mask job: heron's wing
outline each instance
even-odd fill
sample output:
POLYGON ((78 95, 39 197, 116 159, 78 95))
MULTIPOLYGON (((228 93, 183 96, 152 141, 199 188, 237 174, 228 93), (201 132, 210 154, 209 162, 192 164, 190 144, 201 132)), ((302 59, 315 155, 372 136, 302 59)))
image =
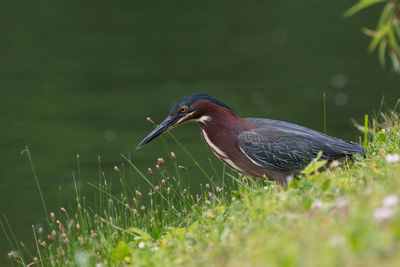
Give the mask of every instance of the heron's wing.
POLYGON ((262 167, 283 171, 299 169, 306 165, 322 151, 322 159, 330 160, 356 153, 363 153, 363 150, 356 144, 346 142, 303 127, 291 124, 285 124, 277 126, 260 128, 253 131, 244 131, 239 136, 239 146, 243 153, 254 163, 262 167), (296 126, 296 129, 289 128, 296 126))

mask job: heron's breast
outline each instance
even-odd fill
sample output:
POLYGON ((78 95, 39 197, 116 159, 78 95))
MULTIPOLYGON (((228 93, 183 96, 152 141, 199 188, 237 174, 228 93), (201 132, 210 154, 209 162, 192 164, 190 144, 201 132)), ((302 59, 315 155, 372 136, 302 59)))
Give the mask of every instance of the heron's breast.
POLYGON ((207 145, 218 158, 230 167, 235 170, 239 172, 244 173, 245 171, 239 167, 231 160, 229 156, 228 157, 230 151, 228 151, 234 147, 228 147, 225 142, 220 142, 221 144, 225 144, 225 146, 218 145, 210 139, 209 135, 207 134, 206 130, 202 129, 201 130, 202 136, 205 141, 207 145))

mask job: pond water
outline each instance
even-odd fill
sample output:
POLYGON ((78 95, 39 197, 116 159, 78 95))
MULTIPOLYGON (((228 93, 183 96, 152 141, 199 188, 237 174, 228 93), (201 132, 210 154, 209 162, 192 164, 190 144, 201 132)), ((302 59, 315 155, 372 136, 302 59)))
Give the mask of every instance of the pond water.
MULTIPOLYGON (((140 169, 144 171, 161 155, 165 155, 160 140, 155 140, 139 151, 134 150, 137 144, 153 128, 145 119, 150 116, 158 123, 167 115, 171 107, 185 95, 195 91, 210 94, 235 109, 242 117, 264 117, 292 122, 323 131, 323 93, 327 99, 327 134, 356 142, 360 134, 352 124, 351 119, 362 122, 364 114, 371 114, 378 109, 383 96, 388 107, 392 107, 399 96, 400 76, 378 67, 377 56, 367 54, 368 39, 360 31, 362 26, 374 27, 378 9, 370 10, 346 20, 341 14, 349 5, 348 1, 246 1, 147 1, 143 2, 71 1, 64 2, 44 1, 23 1, 4 3, 0 11, 0 213, 5 214, 16 232, 17 238, 29 244, 33 242, 31 226, 44 222, 40 199, 26 155, 20 153, 26 145, 30 148, 46 202, 51 210, 74 205, 74 191, 72 173, 77 170, 76 155, 80 155, 82 180, 95 183, 97 179, 99 154, 106 174, 112 173, 114 165, 120 165, 123 160, 120 154, 129 154, 140 169)), ((183 125, 172 132, 207 167, 209 157, 221 166, 203 142, 197 124, 183 125)), ((198 171, 177 146, 167 138, 168 143, 191 173, 193 187, 202 182, 198 171)), ((0 264, 5 259, 9 246, 1 232, 0 237, 0 264)), ((82 190, 90 193, 90 188, 83 183, 82 190)))

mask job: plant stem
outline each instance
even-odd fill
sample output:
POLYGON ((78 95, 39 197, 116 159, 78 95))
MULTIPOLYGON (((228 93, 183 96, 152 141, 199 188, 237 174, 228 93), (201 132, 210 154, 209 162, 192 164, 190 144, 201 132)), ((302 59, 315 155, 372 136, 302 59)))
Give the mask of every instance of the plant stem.
POLYGON ((33 173, 34 178, 39 192, 43 208, 45 213, 45 216, 47 219, 48 215, 47 207, 46 205, 43 194, 41 190, 40 184, 34 167, 30 151, 27 145, 24 150, 20 153, 22 154, 26 153, 27 154, 30 166, 33 173))

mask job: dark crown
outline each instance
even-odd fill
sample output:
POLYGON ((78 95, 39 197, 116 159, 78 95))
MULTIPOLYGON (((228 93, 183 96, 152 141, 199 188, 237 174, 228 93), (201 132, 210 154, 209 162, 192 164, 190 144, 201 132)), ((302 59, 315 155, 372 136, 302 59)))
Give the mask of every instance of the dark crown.
POLYGON ((207 100, 212 102, 216 104, 224 107, 230 110, 237 115, 238 113, 230 107, 216 99, 211 96, 204 94, 197 93, 193 93, 186 96, 178 103, 176 107, 178 108, 183 105, 185 105, 189 107, 194 103, 199 100, 207 100))

